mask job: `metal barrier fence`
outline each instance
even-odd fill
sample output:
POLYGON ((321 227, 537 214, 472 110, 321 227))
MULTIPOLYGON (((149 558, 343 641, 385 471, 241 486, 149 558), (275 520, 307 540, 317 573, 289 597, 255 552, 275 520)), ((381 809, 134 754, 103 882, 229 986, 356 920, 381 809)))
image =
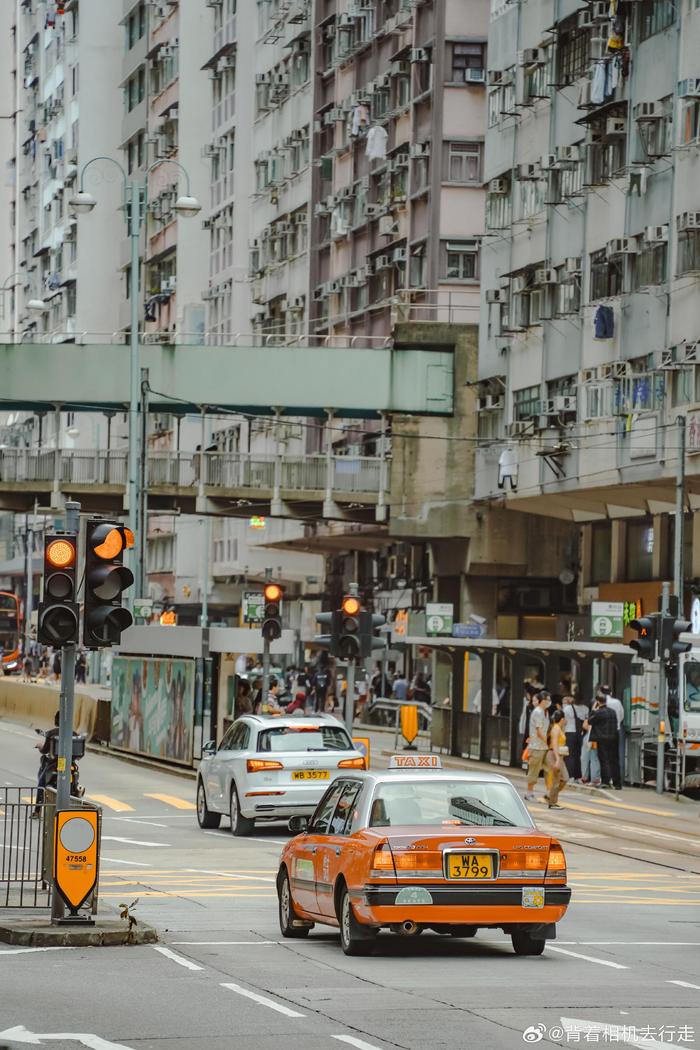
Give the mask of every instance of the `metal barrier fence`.
MULTIPOLYGON (((51 907, 55 803, 55 791, 49 788, 41 791, 35 786, 0 787, 0 908, 47 909, 51 907)), ((93 810, 98 813, 98 857, 101 841, 102 812, 99 806, 81 799, 72 799, 71 807, 93 810)), ((98 883, 87 905, 93 915, 97 913, 98 883)))

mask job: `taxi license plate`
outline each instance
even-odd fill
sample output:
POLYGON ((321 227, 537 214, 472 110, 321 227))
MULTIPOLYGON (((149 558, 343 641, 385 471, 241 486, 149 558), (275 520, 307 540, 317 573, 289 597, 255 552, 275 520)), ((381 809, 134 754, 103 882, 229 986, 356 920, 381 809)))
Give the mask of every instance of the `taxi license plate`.
POLYGON ((326 780, 330 778, 330 774, 328 770, 306 770, 302 771, 296 771, 292 773, 292 779, 297 781, 302 780, 326 780))
POLYGON ((447 857, 447 878, 452 879, 465 879, 470 880, 489 879, 493 877, 493 857, 487 854, 461 853, 449 853, 447 857))

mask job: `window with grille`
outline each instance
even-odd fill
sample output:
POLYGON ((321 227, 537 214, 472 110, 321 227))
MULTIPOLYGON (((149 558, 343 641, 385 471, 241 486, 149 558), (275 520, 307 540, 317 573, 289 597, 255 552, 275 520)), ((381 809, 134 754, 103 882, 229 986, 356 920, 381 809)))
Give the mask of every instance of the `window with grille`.
POLYGON ((557 41, 556 58, 556 78, 558 86, 564 86, 573 83, 587 72, 590 59, 590 29, 578 28, 577 15, 560 23, 557 41))
POLYGON ((491 190, 487 193, 486 204, 486 225, 488 229, 496 230, 509 228, 512 220, 511 179, 509 175, 493 182, 503 183, 505 192, 491 190))
POLYGON ((513 399, 514 421, 526 420, 539 415, 541 402, 539 385, 534 385, 514 391, 513 399))
POLYGON ((452 142, 448 144, 447 181, 463 183, 481 182, 482 152, 482 144, 477 142, 452 142))
POLYGON ((680 126, 680 144, 683 145, 694 143, 700 138, 700 100, 682 100, 680 126))
POLYGON ((678 233, 677 269, 678 275, 700 273, 700 230, 689 230, 678 233))
POLYGON ((645 244, 637 254, 632 257, 633 262, 632 269, 632 290, 636 290, 665 282, 667 278, 668 243, 645 244))
POLYGON ((675 19, 675 12, 676 0, 643 0, 637 6, 637 10, 639 37, 640 42, 672 25, 675 19))
POLYGON ((590 254, 590 300, 594 301, 603 298, 616 296, 622 294, 624 281, 624 256, 618 256, 608 257, 605 248, 590 254))
POLYGON ((451 81, 457 83, 470 83, 470 70, 476 70, 483 74, 486 67, 486 45, 479 43, 452 43, 451 81))

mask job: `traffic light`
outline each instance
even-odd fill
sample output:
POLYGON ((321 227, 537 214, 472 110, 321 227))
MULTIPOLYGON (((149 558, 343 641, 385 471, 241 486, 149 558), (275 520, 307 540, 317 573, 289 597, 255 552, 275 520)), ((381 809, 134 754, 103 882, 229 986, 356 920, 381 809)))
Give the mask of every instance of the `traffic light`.
POLYGON ((79 637, 79 607, 76 601, 76 572, 77 538, 76 534, 62 533, 46 537, 44 543, 43 599, 39 606, 37 616, 37 640, 42 644, 57 647, 72 643, 77 644, 79 637))
POLYGON ((171 609, 165 609, 160 615, 159 619, 160 625, 177 625, 177 613, 171 609))
POLYGON ((268 643, 280 638, 282 634, 281 609, 281 604, 283 592, 281 586, 275 583, 267 583, 264 587, 264 605, 262 631, 263 637, 268 643))
POLYGON ((629 643, 630 647, 638 653, 641 658, 650 661, 656 659, 657 651, 657 626, 658 616, 654 614, 631 621, 629 627, 638 633, 638 638, 633 640, 629 643))
POLYGON ((382 626, 386 623, 386 617, 381 614, 367 612, 363 611, 360 615, 361 655, 363 659, 367 659, 371 657, 373 651, 382 650, 386 647, 386 641, 384 637, 376 637, 374 633, 376 629, 382 626))
POLYGON ((673 619, 672 624, 671 659, 677 659, 678 654, 689 652, 692 647, 692 643, 688 642, 682 642, 680 639, 680 634, 692 632, 692 623, 681 619, 673 619))
POLYGON ((94 649, 118 644, 122 632, 132 624, 133 620, 130 612, 122 607, 122 593, 135 582, 132 572, 123 565, 123 552, 134 545, 133 532, 120 523, 97 518, 87 521, 86 534, 84 615, 83 620, 83 644, 88 648, 94 649))
POLYGON ((362 614, 360 599, 354 595, 348 595, 343 598, 341 605, 341 610, 335 613, 332 624, 332 644, 331 651, 342 659, 347 660, 360 658, 362 654, 360 619, 362 614), (333 647, 337 646, 337 653, 333 647))

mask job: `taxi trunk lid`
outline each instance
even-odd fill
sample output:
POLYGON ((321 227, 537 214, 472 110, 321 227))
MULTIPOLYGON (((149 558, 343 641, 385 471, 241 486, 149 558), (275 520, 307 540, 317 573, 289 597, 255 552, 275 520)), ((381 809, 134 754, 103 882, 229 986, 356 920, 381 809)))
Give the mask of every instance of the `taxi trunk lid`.
POLYGON ((506 878, 541 879, 546 870, 551 837, 533 828, 474 827, 462 826, 452 829, 440 825, 418 829, 411 827, 386 829, 386 839, 393 855, 397 878, 415 878, 445 879, 446 866, 445 853, 463 855, 465 859, 490 855, 493 859, 492 875, 486 876, 490 879, 506 878))

